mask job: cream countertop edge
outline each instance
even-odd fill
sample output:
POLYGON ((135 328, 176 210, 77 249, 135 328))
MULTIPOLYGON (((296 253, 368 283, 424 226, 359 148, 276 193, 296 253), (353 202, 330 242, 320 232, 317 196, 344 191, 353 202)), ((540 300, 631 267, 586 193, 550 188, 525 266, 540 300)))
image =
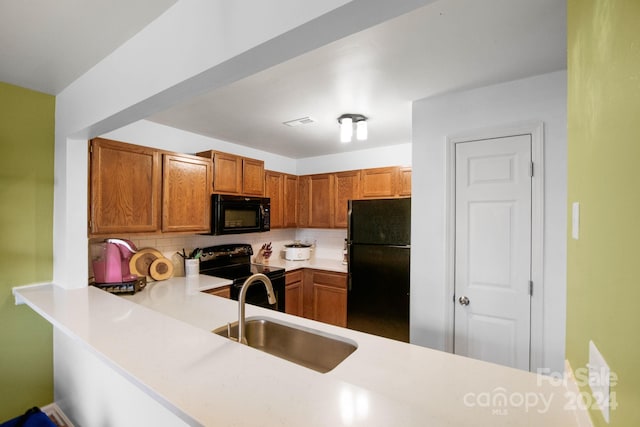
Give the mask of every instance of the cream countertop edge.
POLYGON ((320 374, 211 334, 210 329, 237 319, 237 303, 198 291, 182 277, 169 281, 152 283, 143 291, 131 297, 120 298, 92 287, 70 290, 51 285, 15 289, 14 294, 65 333, 78 339, 143 390, 181 417, 209 425, 231 422, 241 425, 409 425, 575 425, 574 413, 564 410, 566 388, 547 379, 525 372, 369 335, 247 305, 247 316, 264 315, 352 339, 358 343, 358 350, 330 373, 320 374), (507 396, 537 398, 537 406, 486 407, 480 397, 496 397, 501 393, 507 396), (138 354, 155 354, 154 360, 141 360, 138 354), (237 402, 253 401, 250 411, 237 402), (229 393, 245 397, 228 401, 229 393), (176 344, 167 348, 167 341, 176 344), (546 396, 550 407, 544 406, 546 396), (243 413, 242 420, 234 416, 243 413))
POLYGON ((286 272, 297 270, 297 269, 308 268, 343 273, 348 273, 348 265, 341 262, 343 261, 329 258, 316 258, 312 256, 309 260, 297 261, 291 261, 281 258, 270 258, 268 263, 263 263, 263 265, 285 268, 286 272))

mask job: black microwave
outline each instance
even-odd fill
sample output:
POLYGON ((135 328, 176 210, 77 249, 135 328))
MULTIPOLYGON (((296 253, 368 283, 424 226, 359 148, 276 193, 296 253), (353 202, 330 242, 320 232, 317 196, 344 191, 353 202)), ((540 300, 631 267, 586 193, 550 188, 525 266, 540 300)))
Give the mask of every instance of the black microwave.
POLYGON ((211 218, 211 234, 216 235, 262 232, 270 230, 270 198, 236 196, 230 195, 213 194, 211 206, 212 211, 211 218))

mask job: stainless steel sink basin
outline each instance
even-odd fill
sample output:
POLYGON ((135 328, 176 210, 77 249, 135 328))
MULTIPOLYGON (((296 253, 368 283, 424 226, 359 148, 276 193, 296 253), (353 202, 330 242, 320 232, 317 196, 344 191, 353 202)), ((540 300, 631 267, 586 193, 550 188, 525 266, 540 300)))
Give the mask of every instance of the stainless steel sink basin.
MULTIPOLYGON (((246 319, 246 337, 248 346, 322 373, 329 372, 357 349, 357 344, 351 340, 316 330, 302 327, 266 317, 252 317, 246 319)), ((228 330, 230 330, 231 338, 237 341, 238 329, 237 321, 229 326, 225 325, 212 331, 217 334, 229 338, 228 330)))

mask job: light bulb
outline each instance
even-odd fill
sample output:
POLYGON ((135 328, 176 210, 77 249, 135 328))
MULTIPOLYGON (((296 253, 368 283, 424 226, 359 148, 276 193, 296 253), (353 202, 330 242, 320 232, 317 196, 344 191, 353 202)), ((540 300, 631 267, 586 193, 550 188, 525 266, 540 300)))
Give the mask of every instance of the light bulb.
POLYGON ((345 143, 350 142, 353 134, 352 119, 348 117, 341 118, 340 127, 340 142, 345 143))
POLYGON ((362 140, 367 140, 368 136, 367 120, 361 120, 357 122, 356 123, 356 134, 357 140, 364 141, 362 140))

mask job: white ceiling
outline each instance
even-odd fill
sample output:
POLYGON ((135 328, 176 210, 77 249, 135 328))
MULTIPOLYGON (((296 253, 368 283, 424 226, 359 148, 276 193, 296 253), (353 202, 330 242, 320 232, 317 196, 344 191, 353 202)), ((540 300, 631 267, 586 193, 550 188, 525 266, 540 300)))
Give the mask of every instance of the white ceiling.
POLYGON ((295 158, 302 158, 380 146, 411 142, 411 101, 445 92, 516 79, 566 68, 566 6, 564 0, 441 0, 413 12, 338 41, 230 85, 176 106, 149 118, 153 121, 219 139, 295 158), (337 120, 342 113, 360 113, 369 117, 369 140, 340 144, 337 120), (292 128, 281 123, 306 116, 316 119, 315 123, 292 128))
MULTIPOLYGON (((301 158, 411 142, 411 101, 451 91, 516 79, 566 68, 566 2, 561 0, 441 0, 413 12, 333 43, 240 81, 176 106, 149 118, 153 121, 219 139, 295 158, 301 158), (360 113, 369 117, 369 141, 344 144, 339 143, 337 117, 344 113, 360 113), (281 122, 311 116, 316 122, 292 129, 281 122)), ((56 94, 162 13, 178 0, 3 0, 0 6, 0 80, 47 93, 56 94)))
POLYGON ((63 89, 172 6, 178 0, 1 0, 0 8, 0 81, 54 95, 60 93, 63 89))

